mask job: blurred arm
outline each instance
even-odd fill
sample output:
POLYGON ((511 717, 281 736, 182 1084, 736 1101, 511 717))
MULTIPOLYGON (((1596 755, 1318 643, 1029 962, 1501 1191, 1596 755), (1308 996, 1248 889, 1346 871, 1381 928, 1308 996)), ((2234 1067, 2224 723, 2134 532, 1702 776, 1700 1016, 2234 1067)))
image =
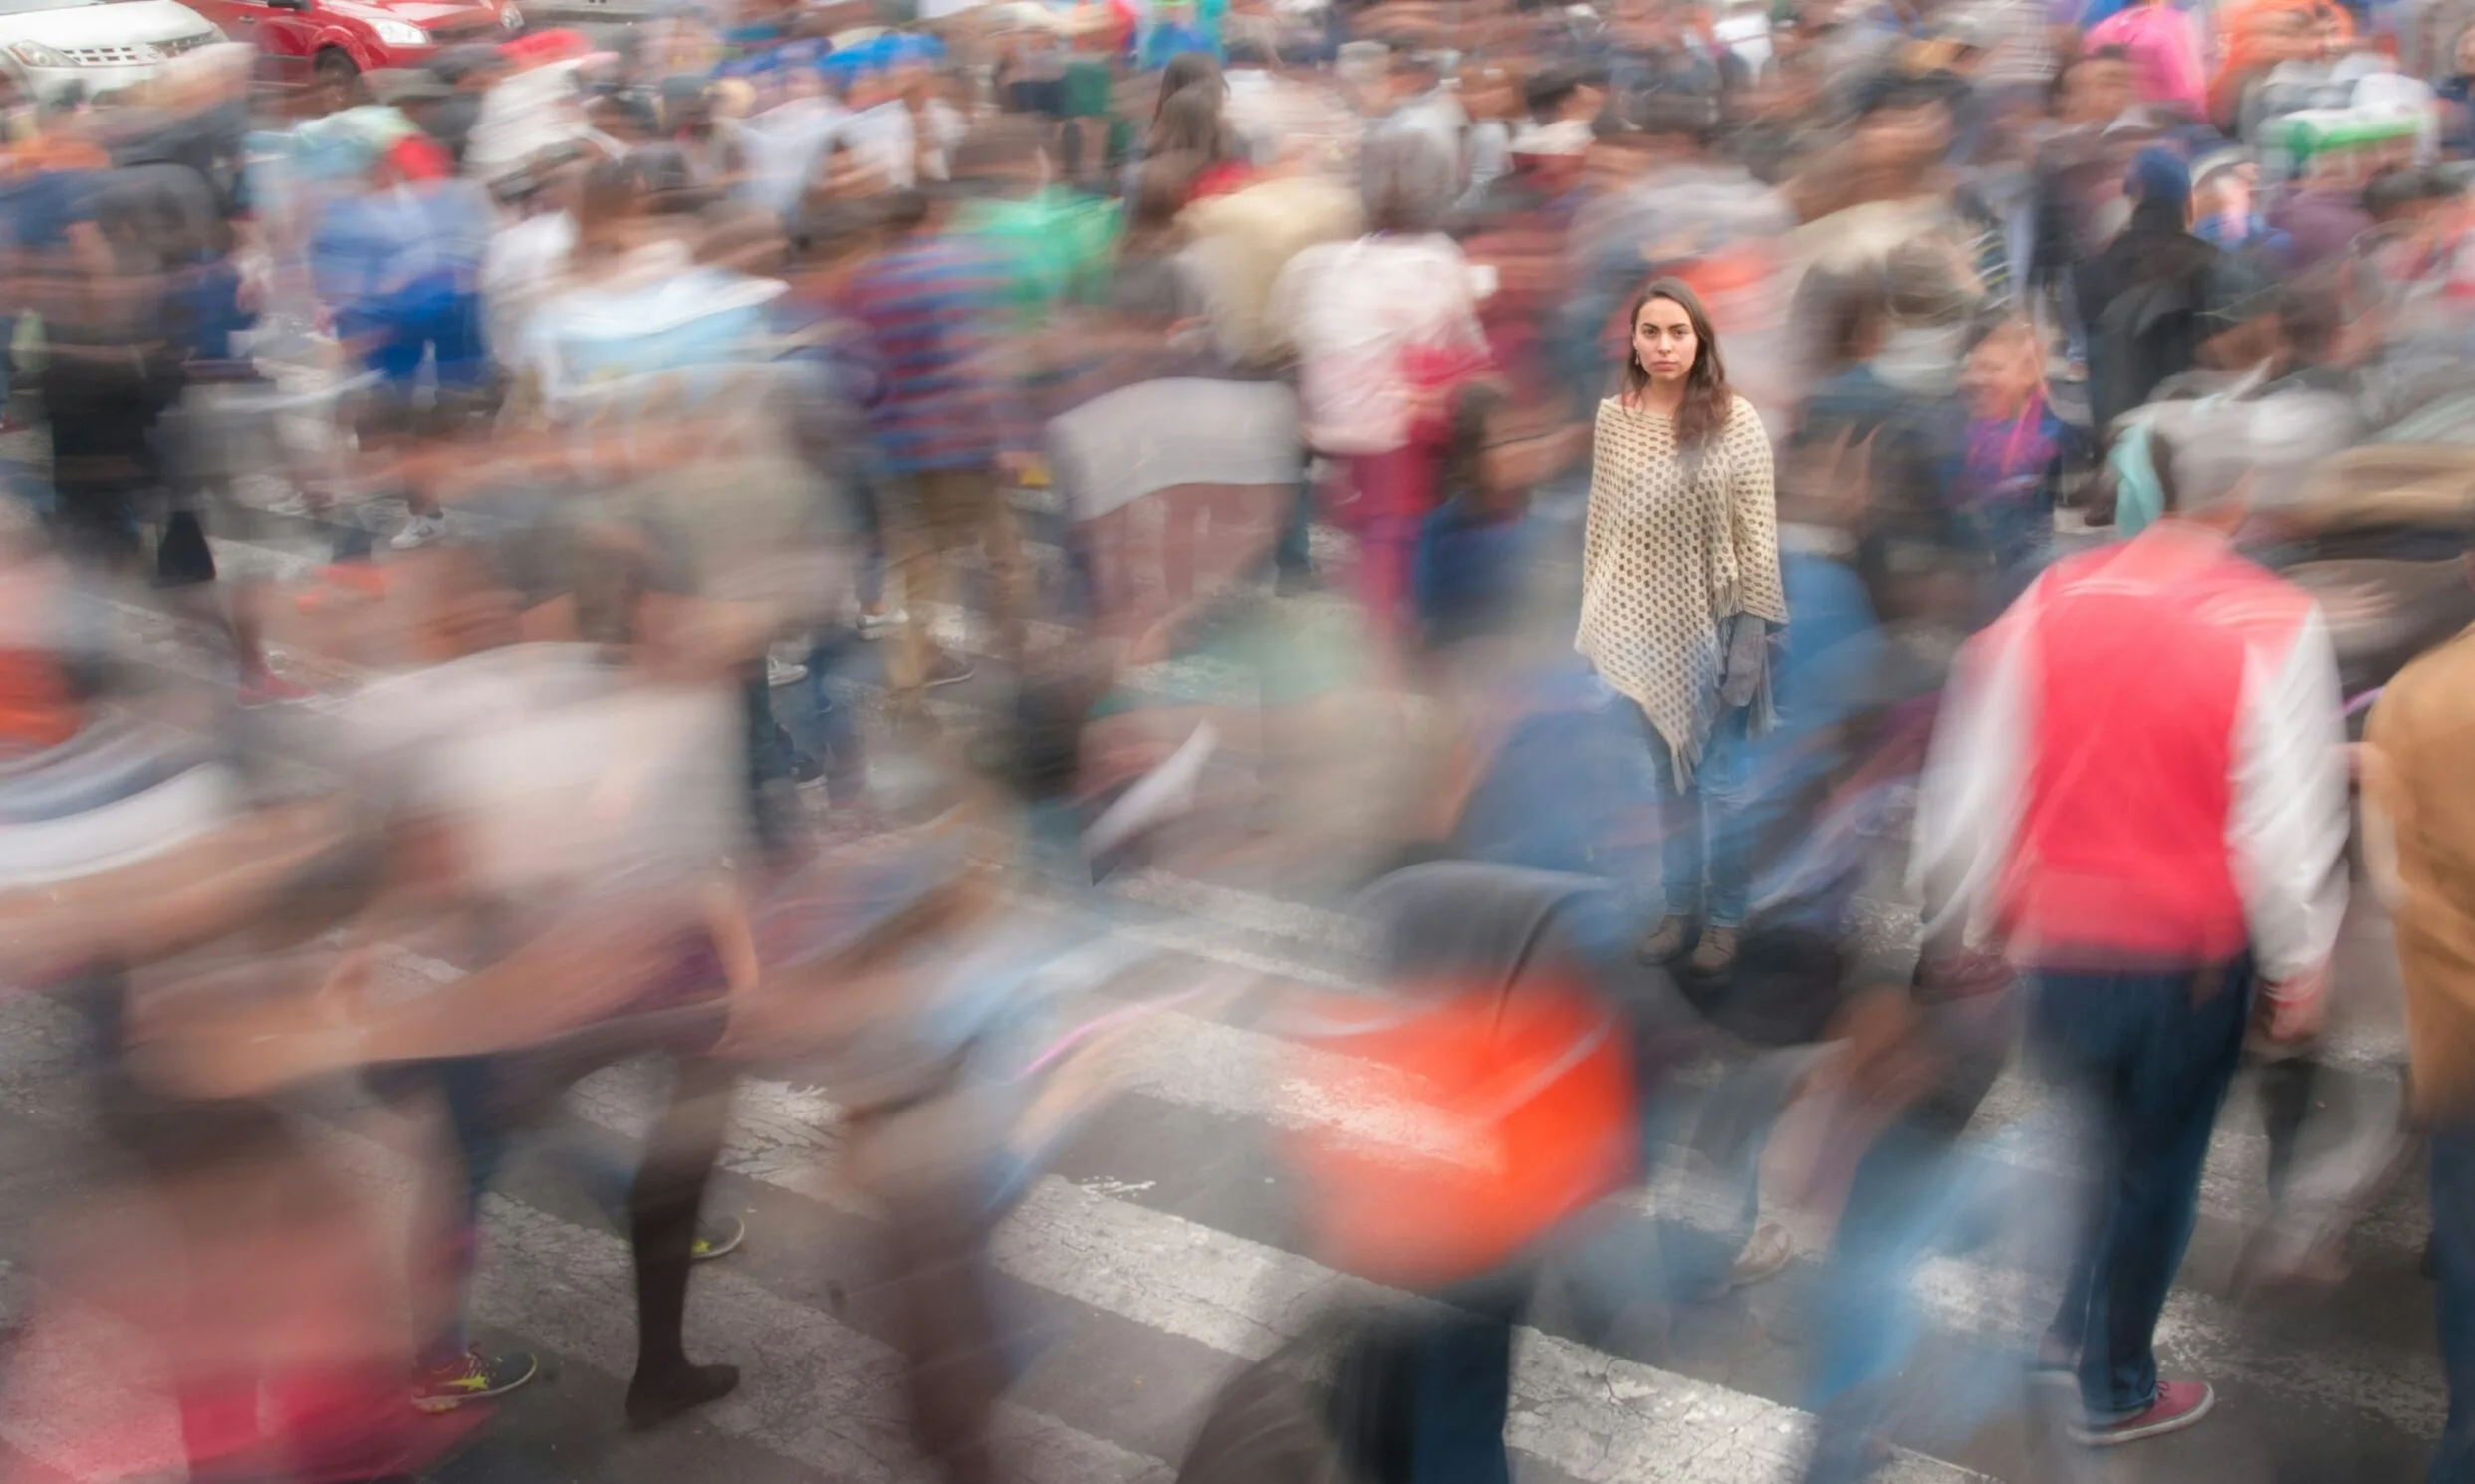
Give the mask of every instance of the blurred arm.
POLYGON ((2348 828, 2342 713, 2334 646, 2317 606, 2274 670, 2258 669, 2249 677, 2238 727, 2233 799, 2228 822, 2229 840, 2263 981, 2272 985, 2311 974, 2329 959, 2347 903, 2343 857, 2348 828))
POLYGON ((2027 782, 2034 715, 2034 656, 2026 641, 2040 591, 2034 586, 2010 614, 1963 650, 1940 710, 1920 787, 1910 880, 1922 901, 1926 941, 1957 943, 1980 933, 1990 912, 1998 879, 2012 849, 2027 782))

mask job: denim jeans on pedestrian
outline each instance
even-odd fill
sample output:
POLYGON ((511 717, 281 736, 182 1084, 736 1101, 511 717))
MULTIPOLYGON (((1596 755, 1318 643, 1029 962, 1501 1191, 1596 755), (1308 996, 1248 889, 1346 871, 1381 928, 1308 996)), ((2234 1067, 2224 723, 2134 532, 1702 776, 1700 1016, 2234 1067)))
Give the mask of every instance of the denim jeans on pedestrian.
POLYGON ((2449 1401, 2445 1429, 2427 1476, 2427 1484, 2475 1484, 2475 1121, 2455 1121, 2432 1130, 2429 1143, 2432 1254, 2438 1286, 2438 1331, 2449 1401))
MULTIPOLYGON (((1876 1444, 1923 1330, 1914 1279, 1925 1258, 1983 1236, 1989 1213, 2007 1208, 2008 1196, 1993 1163, 1962 1150, 1960 1140, 2006 1062, 2013 1024, 2000 997, 1988 996, 1929 1008, 1942 1073, 1937 1086, 1894 1118, 1856 1164, 1815 1299, 1819 1330, 1806 1405, 1818 1418, 1815 1447, 1801 1484, 1855 1484, 1873 1476, 1876 1444)), ((1963 1434, 2008 1398, 1997 1376, 1963 1397, 1944 1387, 1932 1399, 1940 1424, 1963 1434)))
POLYGON ((1663 913, 1699 919, 1711 927, 1737 928, 1744 924, 1750 904, 1752 873, 1748 805, 1749 763, 1748 710, 1738 707, 1719 718, 1686 790, 1677 791, 1669 747, 1642 717, 1654 755, 1655 782, 1659 790, 1663 913))
POLYGON ((454 1228, 445 1257, 449 1304, 435 1331, 423 1338, 415 1361, 425 1368, 441 1368, 457 1360, 469 1346, 470 1287, 478 1253, 480 1204, 508 1153, 512 1137, 497 1110, 497 1062, 489 1057, 444 1059, 413 1070, 414 1076, 434 1079, 452 1147, 438 1177, 448 1182, 454 1228))
POLYGON ((2070 1097, 2090 1135, 2096 1184, 2048 1346, 2077 1357, 2083 1405, 2096 1426, 2127 1418, 2153 1404, 2158 1386, 2152 1335, 2194 1227, 2200 1176, 2220 1106, 2239 1063, 2253 987, 2253 967, 2247 955, 2221 967, 2182 971, 2036 972, 2031 976, 2030 1045, 2046 1071, 2070 1097))

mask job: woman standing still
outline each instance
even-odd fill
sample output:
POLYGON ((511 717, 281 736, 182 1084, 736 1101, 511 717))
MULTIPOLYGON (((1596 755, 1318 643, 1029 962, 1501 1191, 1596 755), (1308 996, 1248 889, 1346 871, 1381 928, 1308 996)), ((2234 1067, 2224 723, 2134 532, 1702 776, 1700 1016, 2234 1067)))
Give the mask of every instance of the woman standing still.
POLYGON ((1715 974, 1732 966, 1751 888, 1747 843, 1732 826, 1745 736, 1767 722, 1766 656, 1769 636, 1788 622, 1778 552, 1771 445, 1752 405, 1730 389, 1710 318, 1690 288, 1661 278, 1635 301, 1620 393, 1602 402, 1597 413, 1577 648, 1608 684, 1639 706, 1664 764, 1662 914, 1637 949, 1645 961, 1670 961, 1699 933, 1691 966, 1715 974))

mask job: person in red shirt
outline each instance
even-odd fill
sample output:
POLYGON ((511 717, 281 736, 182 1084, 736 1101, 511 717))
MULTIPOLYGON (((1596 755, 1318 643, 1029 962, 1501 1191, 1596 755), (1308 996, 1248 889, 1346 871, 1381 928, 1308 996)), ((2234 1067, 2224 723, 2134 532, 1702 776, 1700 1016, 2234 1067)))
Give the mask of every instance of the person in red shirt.
POLYGON ((2328 623, 2310 595, 2236 554, 2229 538, 2246 520, 2258 471, 2296 460, 2276 422, 2247 414, 2158 457, 2171 485, 2166 516, 2134 538, 2052 566, 1962 656, 1938 722, 1917 813, 1915 866, 1932 931, 1958 931, 1969 947, 2002 950, 2030 985, 2030 1042, 2089 1118, 2098 1171, 2089 1223, 2040 1362, 2076 1374, 2085 1416, 2077 1431, 2093 1445, 2125 1443, 2191 1426, 2213 1407, 2213 1390, 2200 1379, 2159 1380, 2152 1336, 2194 1225, 2200 1177, 2218 1107, 2241 1057, 2256 986, 2271 1040, 2297 1042, 2317 1030, 2326 972, 2346 903, 2347 791, 2337 661, 2328 623))

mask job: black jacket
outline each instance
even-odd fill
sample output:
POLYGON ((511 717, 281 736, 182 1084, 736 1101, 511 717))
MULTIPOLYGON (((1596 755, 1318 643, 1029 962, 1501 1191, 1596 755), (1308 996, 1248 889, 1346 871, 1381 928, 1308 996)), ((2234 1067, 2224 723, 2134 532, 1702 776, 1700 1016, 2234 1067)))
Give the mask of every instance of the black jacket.
POLYGON ((2185 229, 2180 210, 2141 207, 2123 232, 2098 257, 2080 267, 2075 277, 2076 305, 2087 335, 2092 415, 2099 428, 2149 399, 2160 383, 2193 368, 2201 345, 2231 324, 2233 309, 2245 292, 2244 276, 2231 258, 2185 229))

